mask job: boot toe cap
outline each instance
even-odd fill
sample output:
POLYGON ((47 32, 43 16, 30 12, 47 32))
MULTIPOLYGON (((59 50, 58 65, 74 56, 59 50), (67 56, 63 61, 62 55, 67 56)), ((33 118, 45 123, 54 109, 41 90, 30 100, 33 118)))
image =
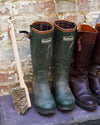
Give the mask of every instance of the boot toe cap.
POLYGON ((70 107, 74 106, 75 102, 75 100, 73 96, 68 96, 70 97, 59 97, 58 101, 57 101, 60 106, 69 107, 70 107))
POLYGON ((97 105, 97 104, 93 97, 89 96, 81 96, 78 100, 76 99, 77 104, 82 108, 86 110, 92 111, 96 109, 97 105))
POLYGON ((89 100, 88 103, 88 105, 92 106, 96 105, 95 101, 93 100, 89 100))
POLYGON ((92 98, 84 98, 82 101, 83 104, 89 106, 96 106, 96 101, 92 98))

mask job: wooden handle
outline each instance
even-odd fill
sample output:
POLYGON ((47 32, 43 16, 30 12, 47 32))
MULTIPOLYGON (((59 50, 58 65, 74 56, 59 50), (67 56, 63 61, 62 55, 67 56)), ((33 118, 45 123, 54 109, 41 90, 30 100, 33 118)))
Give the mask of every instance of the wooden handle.
POLYGON ((19 56, 18 49, 17 45, 16 40, 14 29, 14 27, 12 23, 10 23, 9 26, 9 33, 11 40, 13 48, 13 50, 15 58, 17 69, 18 74, 20 83, 20 87, 22 88, 26 87, 23 77, 21 66, 19 56))

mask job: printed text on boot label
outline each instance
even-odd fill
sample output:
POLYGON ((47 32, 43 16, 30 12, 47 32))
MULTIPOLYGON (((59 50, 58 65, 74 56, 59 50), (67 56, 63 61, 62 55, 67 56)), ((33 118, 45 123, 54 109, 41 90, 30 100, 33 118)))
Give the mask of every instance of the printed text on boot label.
POLYGON ((73 41, 74 40, 74 36, 63 36, 63 41, 73 41))
POLYGON ((52 37, 48 37, 50 38, 46 38, 42 39, 41 43, 43 44, 48 43, 50 43, 52 41, 52 37))

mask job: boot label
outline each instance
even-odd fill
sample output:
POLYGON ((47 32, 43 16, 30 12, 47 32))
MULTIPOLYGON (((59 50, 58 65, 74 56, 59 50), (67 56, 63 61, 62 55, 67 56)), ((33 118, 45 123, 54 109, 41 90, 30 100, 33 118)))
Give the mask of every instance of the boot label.
POLYGON ((41 40, 41 42, 42 44, 49 43, 52 41, 52 37, 48 37, 50 38, 45 38, 41 40))
POLYGON ((73 41, 74 40, 74 36, 63 36, 63 41, 73 41))

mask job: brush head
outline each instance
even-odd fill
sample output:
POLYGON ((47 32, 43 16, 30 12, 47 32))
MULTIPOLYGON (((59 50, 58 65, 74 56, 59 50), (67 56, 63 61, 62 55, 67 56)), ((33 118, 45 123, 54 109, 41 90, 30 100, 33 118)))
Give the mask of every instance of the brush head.
POLYGON ((12 89, 12 91, 11 91, 14 105, 15 109, 18 114, 25 114, 25 113, 29 108, 29 104, 28 106, 27 100, 26 93, 24 88, 20 88, 20 86, 15 86, 17 87, 11 87, 12 89))

